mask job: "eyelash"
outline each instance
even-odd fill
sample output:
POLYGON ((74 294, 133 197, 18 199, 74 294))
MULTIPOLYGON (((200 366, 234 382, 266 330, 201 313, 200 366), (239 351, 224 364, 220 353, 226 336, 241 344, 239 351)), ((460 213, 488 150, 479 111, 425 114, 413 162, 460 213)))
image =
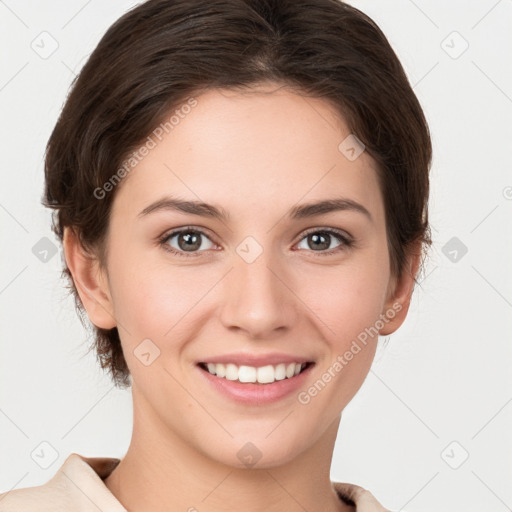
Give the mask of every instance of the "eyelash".
MULTIPOLYGON (((317 254, 314 256, 327 256, 352 248, 354 241, 351 237, 331 228, 325 228, 319 229, 315 228, 304 233, 304 236, 298 241, 300 242, 309 235, 318 233, 331 235, 338 239, 342 244, 333 249, 322 251, 310 251, 317 254)), ((210 239, 207 234, 199 229, 191 227, 186 227, 166 233, 159 238, 159 243, 163 248, 165 250, 175 255, 186 258, 191 257, 199 257, 203 251, 188 252, 184 251, 179 251, 170 246, 167 242, 175 236, 184 233, 193 232, 200 235, 204 235, 206 238, 210 239)))

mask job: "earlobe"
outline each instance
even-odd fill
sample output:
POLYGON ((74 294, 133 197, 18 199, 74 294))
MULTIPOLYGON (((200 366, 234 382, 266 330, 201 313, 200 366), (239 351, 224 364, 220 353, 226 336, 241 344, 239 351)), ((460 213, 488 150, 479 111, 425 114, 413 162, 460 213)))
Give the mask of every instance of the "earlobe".
POLYGON ((67 265, 70 271, 81 300, 90 320, 97 328, 110 329, 117 325, 113 312, 113 306, 107 279, 103 271, 99 268, 99 264, 98 260, 86 252, 82 246, 76 233, 70 227, 66 227, 64 231, 63 244, 64 253, 67 265))
POLYGON ((407 262, 403 270, 401 277, 393 282, 393 286, 391 286, 391 291, 388 295, 382 314, 388 318, 388 320, 379 332, 380 336, 389 335, 396 331, 404 322, 408 312, 416 278, 421 260, 421 245, 419 242, 410 253, 407 258, 407 262))

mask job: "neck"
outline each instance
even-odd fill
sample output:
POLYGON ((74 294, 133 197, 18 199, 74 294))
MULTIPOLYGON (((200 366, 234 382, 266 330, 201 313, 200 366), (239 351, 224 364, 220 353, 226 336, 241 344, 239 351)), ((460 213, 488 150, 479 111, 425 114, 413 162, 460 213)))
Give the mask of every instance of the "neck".
POLYGON ((268 512, 305 512, 345 512, 353 509, 341 501, 332 487, 329 476, 333 449, 341 416, 336 419, 318 440, 305 451, 285 463, 266 467, 233 467, 213 459, 187 442, 176 432, 171 430, 163 424, 141 399, 137 400, 134 389, 134 426, 130 445, 125 456, 114 470, 105 480, 105 485, 129 512, 142 512, 160 510, 181 510, 191 512, 206 510, 217 512, 225 511, 228 503, 230 508, 253 512, 264 510, 268 512))

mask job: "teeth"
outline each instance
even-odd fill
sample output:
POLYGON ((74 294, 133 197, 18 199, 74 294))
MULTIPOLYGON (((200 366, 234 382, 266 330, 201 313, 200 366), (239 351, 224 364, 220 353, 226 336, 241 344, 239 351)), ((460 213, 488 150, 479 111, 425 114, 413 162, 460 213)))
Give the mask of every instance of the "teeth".
POLYGON ((245 366, 246 365, 238 366, 232 363, 222 364, 207 363, 206 366, 209 372, 218 377, 233 381, 237 380, 243 383, 262 383, 260 384, 272 383, 277 380, 282 380, 286 378, 290 378, 300 373, 305 367, 307 363, 291 363, 287 364, 283 363, 276 365, 269 365, 261 367, 245 366))

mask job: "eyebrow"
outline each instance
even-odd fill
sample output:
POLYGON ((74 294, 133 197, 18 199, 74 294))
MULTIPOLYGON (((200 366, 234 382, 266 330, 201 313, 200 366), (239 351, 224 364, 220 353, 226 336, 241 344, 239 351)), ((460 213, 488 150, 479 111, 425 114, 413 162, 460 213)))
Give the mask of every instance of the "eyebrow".
MULTIPOLYGON (((223 221, 229 220, 230 216, 224 209, 213 205, 198 201, 183 200, 167 196, 152 203, 141 211, 138 216, 139 218, 144 217, 154 212, 161 211, 175 211, 213 218, 223 221)), ((372 222, 373 220, 371 214, 364 206, 357 202, 347 198, 334 198, 312 203, 305 204, 293 207, 286 215, 286 217, 293 220, 297 220, 337 211, 351 211, 363 214, 372 222)))

